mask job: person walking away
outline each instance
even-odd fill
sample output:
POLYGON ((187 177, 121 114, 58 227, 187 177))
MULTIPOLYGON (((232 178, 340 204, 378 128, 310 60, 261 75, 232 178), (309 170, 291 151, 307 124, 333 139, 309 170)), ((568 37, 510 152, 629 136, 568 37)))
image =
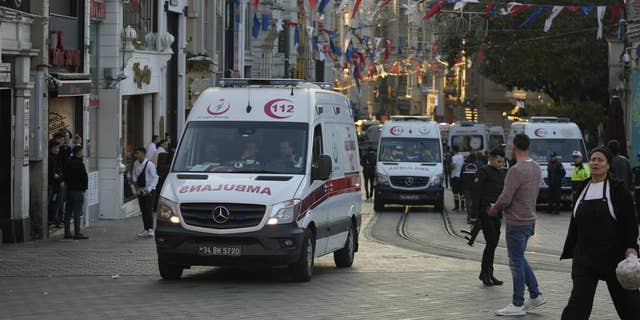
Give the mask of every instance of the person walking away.
POLYGON ((529 137, 524 134, 518 134, 513 139, 513 156, 516 160, 516 164, 507 171, 503 190, 495 203, 490 209, 489 215, 496 218, 499 212, 503 211, 506 222, 506 238, 509 262, 513 280, 513 294, 512 303, 506 307, 495 312, 498 316, 517 316, 526 315, 527 311, 542 305, 546 302, 539 290, 539 286, 535 275, 525 256, 528 239, 534 234, 536 218, 536 200, 538 195, 542 174, 539 164, 530 158, 528 152, 530 141, 529 137), (525 283, 528 288, 530 298, 525 305, 524 295, 525 283))
POLYGON ((561 162, 557 160, 557 155, 554 151, 550 155, 550 159, 547 166, 548 170, 548 183, 549 189, 548 205, 547 212, 549 213, 558 214, 561 207, 562 183, 566 173, 566 172, 561 162))
POLYGON ((49 202, 48 209, 48 219, 51 225, 57 228, 63 223, 62 208, 63 204, 62 203, 63 172, 63 168, 58 156, 59 152, 59 145, 57 141, 51 140, 49 144, 48 169, 48 198, 49 202))
POLYGON ((146 159, 151 161, 153 156, 157 150, 157 148, 159 145, 159 139, 158 135, 154 135, 153 134, 151 143, 148 145, 146 153, 146 159))
POLYGON ((461 170, 461 178, 462 188, 464 199, 464 206, 467 211, 467 224, 474 224, 478 216, 473 214, 471 209, 472 201, 472 191, 474 183, 478 169, 477 157, 475 153, 473 153, 468 156, 466 161, 461 170))
POLYGON ((160 140, 158 143, 158 147, 152 156, 151 160, 156 167, 157 169, 158 163, 158 158, 161 153, 168 153, 168 149, 169 145, 167 140, 160 140))
POLYGON ((375 186, 374 185, 376 171, 377 155, 374 148, 368 148, 366 152, 363 156, 361 160, 361 165, 363 169, 364 182, 366 194, 366 200, 372 199, 373 195, 375 186))
POLYGON ((626 257, 638 255, 638 221, 634 211, 633 201, 630 193, 622 181, 615 179, 609 172, 612 155, 606 147, 597 147, 590 152, 590 164, 592 176, 581 185, 578 200, 574 206, 561 259, 573 259, 571 277, 574 282, 570 298, 562 314, 562 320, 576 320, 589 319, 592 309, 596 288, 600 280, 606 281, 608 289, 618 315, 622 320, 633 320, 640 319, 640 292, 636 290, 626 290, 620 284, 616 276, 616 265, 626 257))
POLYGON ((488 210, 490 205, 496 201, 503 190, 506 173, 502 168, 504 167, 505 155, 504 151, 500 148, 496 147, 489 153, 489 164, 484 166, 479 169, 473 182, 472 193, 472 212, 480 221, 484 238, 486 243, 482 258, 481 270, 479 278, 485 286, 502 285, 503 282, 494 277, 494 258, 500 235, 502 215, 499 213, 495 216, 488 216, 488 210))
POLYGON ((589 167, 584 165, 583 161, 583 157, 581 152, 576 150, 577 151, 573 151, 572 156, 574 164, 574 169, 572 173, 571 179, 572 189, 572 207, 574 206, 577 200, 578 192, 582 183, 590 177, 590 171, 589 167))
POLYGON ((456 144, 452 147, 451 168, 451 185, 454 201, 454 211, 457 211, 463 208, 462 197, 462 187, 461 176, 462 168, 464 164, 464 157, 459 152, 459 148, 456 144))
POLYGON ((135 150, 134 155, 135 159, 131 176, 135 187, 139 205, 142 215, 144 231, 138 234, 138 237, 145 238, 150 238, 154 236, 153 225, 153 203, 156 187, 158 180, 156 169, 153 163, 146 158, 147 151, 144 147, 140 147, 135 150))
POLYGON ((630 162, 627 158, 620 154, 620 143, 616 140, 612 140, 608 142, 608 147, 613 156, 610 164, 612 176, 615 179, 620 180, 624 182, 624 186, 629 190, 633 190, 631 166, 630 162))
POLYGON ((632 171, 634 180, 634 194, 636 213, 638 216, 638 220, 640 220, 640 152, 639 154, 638 152, 637 157, 638 163, 639 165, 634 167, 633 167, 632 171))
POLYGON ((83 206, 84 194, 88 187, 88 175, 83 160, 83 147, 77 144, 72 150, 74 156, 69 159, 64 170, 64 180, 66 183, 68 204, 69 210, 65 212, 64 221, 65 234, 63 238, 68 239, 72 238, 71 234, 70 225, 71 214, 73 215, 74 225, 74 230, 73 239, 89 239, 81 233, 81 219, 83 206))

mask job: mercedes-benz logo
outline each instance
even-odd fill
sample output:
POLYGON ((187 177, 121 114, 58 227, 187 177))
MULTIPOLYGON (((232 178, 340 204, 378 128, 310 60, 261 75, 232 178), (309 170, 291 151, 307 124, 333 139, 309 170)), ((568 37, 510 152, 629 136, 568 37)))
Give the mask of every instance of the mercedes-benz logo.
POLYGON ((406 185, 410 185, 409 186, 414 184, 414 178, 412 177, 407 177, 405 180, 406 185))
POLYGON ((216 223, 220 224, 224 223, 228 221, 230 216, 230 212, 229 209, 223 206, 218 206, 213 210, 212 214, 212 218, 216 223))

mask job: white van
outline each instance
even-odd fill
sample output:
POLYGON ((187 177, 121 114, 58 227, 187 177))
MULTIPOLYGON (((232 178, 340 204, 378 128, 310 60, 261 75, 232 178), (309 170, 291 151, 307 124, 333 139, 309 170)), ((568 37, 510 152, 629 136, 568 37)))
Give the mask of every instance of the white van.
POLYGON ((375 211, 382 211, 386 204, 400 204, 404 205, 417 204, 433 204, 440 211, 443 206, 443 153, 439 127, 437 123, 426 117, 408 117, 404 118, 394 117, 384 124, 378 150, 374 207, 375 211))
POLYGON ((458 122, 452 124, 449 128, 449 147, 458 146, 458 151, 466 158, 471 152, 475 153, 479 152, 484 154, 488 150, 487 131, 486 125, 473 122, 458 122))
POLYGON ((358 245, 361 201, 358 146, 350 105, 345 96, 299 80, 273 80, 230 79, 221 81, 222 87, 209 88, 200 95, 189 115, 167 179, 162 189, 156 231, 156 240, 160 273, 163 279, 178 279, 184 269, 194 265, 229 265, 252 266, 256 264, 288 265, 295 280, 308 281, 312 275, 314 258, 332 253, 337 267, 351 267, 358 245))
POLYGON ((586 157, 587 153, 583 137, 580 129, 575 123, 571 122, 567 118, 549 117, 538 117, 534 116, 529 118, 527 122, 523 121, 512 123, 509 132, 509 137, 507 143, 507 155, 510 156, 513 138, 516 134, 525 133, 530 139, 529 156, 540 164, 542 171, 542 178, 539 195, 539 202, 548 202, 548 173, 547 166, 550 154, 555 151, 557 158, 562 164, 566 172, 562 185, 562 200, 566 202, 571 202, 571 176, 574 168, 573 164, 572 155, 573 151, 580 151, 586 157))

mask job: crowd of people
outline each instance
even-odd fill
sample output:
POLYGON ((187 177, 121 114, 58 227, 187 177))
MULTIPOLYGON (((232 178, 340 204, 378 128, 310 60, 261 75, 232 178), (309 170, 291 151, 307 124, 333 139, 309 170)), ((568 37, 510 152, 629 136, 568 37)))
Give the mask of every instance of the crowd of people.
MULTIPOLYGON (((596 288, 599 281, 605 281, 617 313, 621 319, 640 319, 640 291, 624 289, 616 275, 616 267, 621 260, 638 257, 638 219, 636 207, 640 200, 637 196, 635 206, 632 190, 637 194, 640 189, 640 166, 631 168, 629 160, 620 154, 620 144, 616 141, 610 141, 608 145, 595 148, 588 155, 588 166, 584 163, 582 152, 578 150, 572 152, 574 169, 571 178, 571 217, 561 259, 573 259, 571 275, 573 286, 568 302, 562 313, 562 319, 588 319, 591 313, 596 288)), ((537 200, 542 178, 542 170, 539 164, 529 156, 530 139, 525 135, 521 134, 514 136, 510 167, 505 167, 505 149, 497 148, 491 151, 487 162, 471 154, 465 160, 454 146, 450 160, 451 184, 457 210, 467 209, 469 223, 480 223, 486 244, 483 254, 479 279, 486 286, 502 285, 503 281, 498 280, 493 273, 495 251, 499 240, 502 220, 506 222, 506 243, 513 284, 512 302, 506 307, 495 312, 499 316, 520 316, 546 303, 535 274, 525 256, 528 240, 535 234, 537 200), (529 293, 529 299, 525 299, 525 287, 529 293)), ((560 195, 566 171, 555 155, 550 153, 547 165, 550 213, 558 213, 560 206, 560 195)))
POLYGON ((84 153, 81 136, 77 134, 73 135, 68 131, 63 129, 57 132, 49 142, 48 175, 48 191, 49 227, 58 228, 64 225, 64 239, 71 239, 81 240, 89 238, 81 233, 81 221, 84 193, 88 187, 88 174, 83 161, 84 153), (73 216, 74 230, 72 235, 70 225, 73 216))

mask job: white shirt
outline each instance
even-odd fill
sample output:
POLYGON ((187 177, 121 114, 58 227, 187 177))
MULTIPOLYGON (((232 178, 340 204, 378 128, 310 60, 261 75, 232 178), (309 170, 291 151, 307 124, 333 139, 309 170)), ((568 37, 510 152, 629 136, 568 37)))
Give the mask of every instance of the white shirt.
POLYGON ((132 174, 132 180, 135 185, 139 176, 142 172, 142 171, 146 164, 145 176, 146 182, 145 191, 150 192, 155 189, 158 182, 158 177, 155 166, 153 163, 145 159, 141 164, 137 159, 134 163, 132 174))
MULTIPOLYGON (((589 182, 587 186, 581 193, 578 199, 574 208, 573 213, 574 217, 575 217, 577 210, 578 205, 584 196, 584 200, 589 200, 602 199, 603 195, 602 190, 603 192, 603 186, 604 182, 595 183, 589 182), (585 191, 588 193, 585 195, 585 191)), ((613 206, 611 201, 610 188, 610 183, 607 183, 605 192, 605 196, 606 196, 610 214, 615 220, 616 217, 613 206)))
POLYGON ((462 166, 464 165, 464 158, 462 154, 459 153, 453 156, 452 157, 452 162, 454 166, 454 167, 451 174, 452 177, 460 177, 461 175, 462 166))
POLYGON ((157 149, 156 144, 152 142, 152 144, 151 142, 147 148, 146 156, 144 157, 148 160, 151 160, 153 156, 157 149))
POLYGON ((158 160, 159 154, 163 153, 167 153, 167 152, 162 146, 158 148, 153 155, 151 160, 155 166, 157 166, 157 162, 158 160))

